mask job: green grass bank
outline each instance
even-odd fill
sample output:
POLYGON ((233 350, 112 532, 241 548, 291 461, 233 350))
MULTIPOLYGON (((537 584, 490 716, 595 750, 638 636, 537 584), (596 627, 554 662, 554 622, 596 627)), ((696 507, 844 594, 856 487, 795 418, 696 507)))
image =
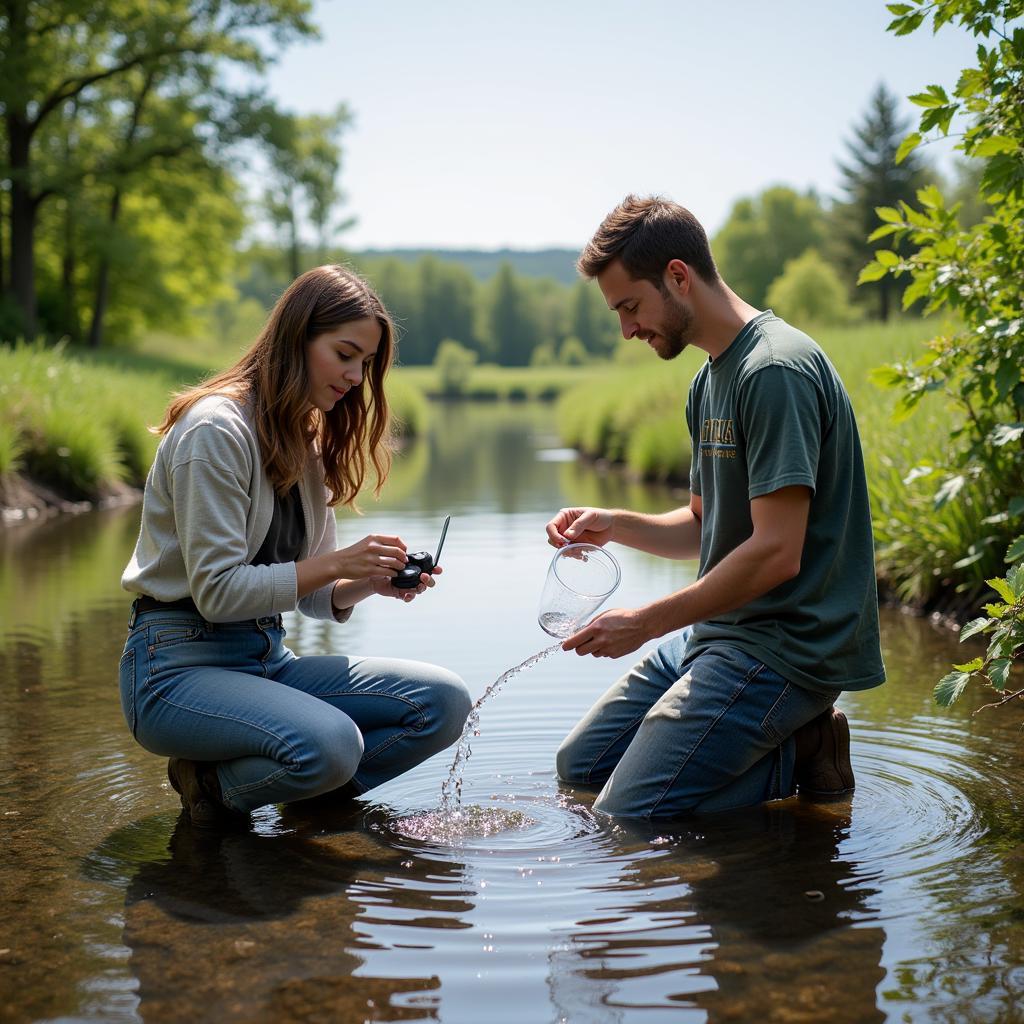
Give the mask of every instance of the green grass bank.
MULTIPOLYGON (((56 498, 72 502, 97 502, 143 484, 159 439, 147 429, 160 420, 171 394, 209 375, 212 365, 151 352, 104 352, 94 355, 38 343, 0 347, 0 477, 5 505, 10 505, 37 485, 56 498)), ((407 437, 422 432, 428 413, 426 401, 417 389, 396 375, 388 390, 400 432, 407 437)))

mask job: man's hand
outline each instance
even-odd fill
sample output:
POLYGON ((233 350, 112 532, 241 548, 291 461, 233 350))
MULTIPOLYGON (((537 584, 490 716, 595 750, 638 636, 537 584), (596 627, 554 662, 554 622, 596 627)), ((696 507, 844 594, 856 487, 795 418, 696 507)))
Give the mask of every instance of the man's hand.
POLYGON ((610 510, 588 507, 564 508, 545 526, 549 545, 559 548, 571 543, 589 543, 602 546, 612 539, 613 514, 610 510))
POLYGON ((635 651, 653 637, 647 617, 642 609, 612 609, 603 613, 586 626, 565 640, 562 645, 564 651, 574 651, 579 655, 590 655, 597 657, 618 658, 635 651))

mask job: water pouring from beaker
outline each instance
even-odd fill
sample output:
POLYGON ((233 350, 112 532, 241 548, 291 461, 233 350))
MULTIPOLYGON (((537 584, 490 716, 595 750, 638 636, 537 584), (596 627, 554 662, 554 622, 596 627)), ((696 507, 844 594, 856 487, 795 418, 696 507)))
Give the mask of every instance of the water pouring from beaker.
POLYGON ((542 629, 553 637, 565 639, 585 625, 619 585, 621 573, 617 560, 603 547, 587 543, 568 544, 556 552, 550 564, 541 597, 537 621, 542 629))

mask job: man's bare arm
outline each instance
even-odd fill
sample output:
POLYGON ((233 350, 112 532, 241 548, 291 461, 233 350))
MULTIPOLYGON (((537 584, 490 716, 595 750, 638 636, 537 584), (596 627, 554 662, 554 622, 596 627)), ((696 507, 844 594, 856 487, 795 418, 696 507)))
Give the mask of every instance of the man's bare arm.
POLYGON ((658 556, 671 559, 696 559, 700 554, 702 507, 701 497, 692 494, 690 504, 665 513, 657 514, 642 514, 620 509, 615 512, 612 529, 612 539, 627 546, 658 556))
POLYGON ((604 544, 613 541, 662 557, 674 559, 695 558, 699 556, 702 507, 700 497, 693 494, 690 505, 660 514, 647 514, 618 509, 613 510, 588 507, 564 508, 547 525, 548 541, 553 546, 558 547, 567 543, 582 542, 604 544))
POLYGON ((696 622, 707 620, 741 607, 798 574, 809 512, 811 492, 807 487, 788 487, 751 501, 752 534, 703 577, 679 591, 637 609, 614 609, 604 613, 564 642, 564 649, 597 656, 619 657, 636 650, 647 641, 696 622))
POLYGON ((683 590, 654 602, 645 608, 657 636, 696 622, 708 620, 741 607, 799 574, 809 512, 811 492, 805 487, 794 485, 750 501, 753 533, 704 576, 683 590))

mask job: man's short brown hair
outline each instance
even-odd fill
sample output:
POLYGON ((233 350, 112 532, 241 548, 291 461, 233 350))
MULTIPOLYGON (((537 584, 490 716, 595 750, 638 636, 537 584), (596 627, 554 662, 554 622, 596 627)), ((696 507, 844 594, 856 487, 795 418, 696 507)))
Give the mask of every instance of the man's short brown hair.
POLYGON ((578 258, 577 269, 587 279, 595 278, 617 257, 633 279, 650 281, 662 289, 665 266, 673 259, 681 260, 692 268, 707 283, 716 283, 719 277, 704 229, 691 211, 661 196, 640 197, 630 194, 607 215, 578 258))

